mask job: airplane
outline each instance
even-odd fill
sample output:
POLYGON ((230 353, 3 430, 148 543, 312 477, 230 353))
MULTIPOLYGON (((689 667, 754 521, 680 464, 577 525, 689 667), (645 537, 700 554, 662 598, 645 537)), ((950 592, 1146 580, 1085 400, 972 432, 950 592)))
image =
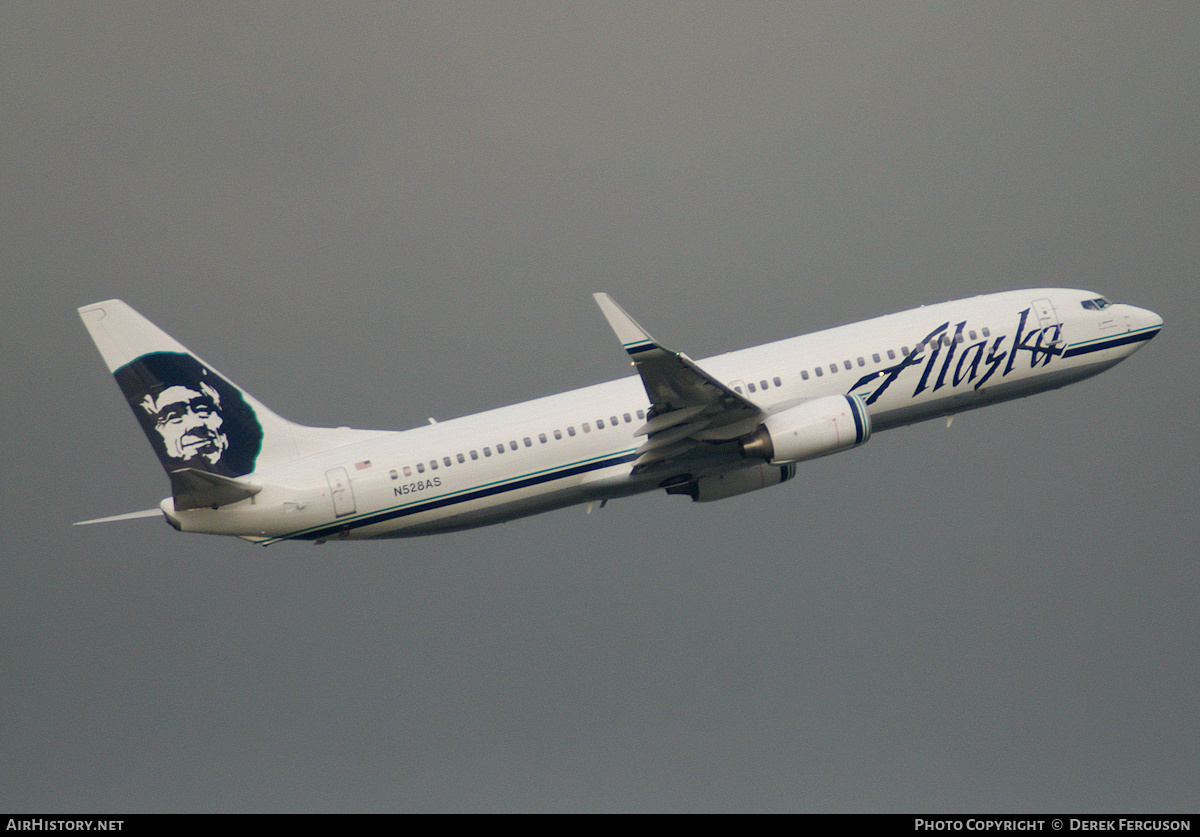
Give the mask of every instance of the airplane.
POLYGON ((605 293, 593 297, 636 369, 634 376, 403 431, 308 427, 283 419, 120 300, 103 301, 77 310, 168 475, 172 493, 155 509, 86 521, 81 525, 160 515, 179 531, 236 536, 255 543, 373 539, 426 535, 489 525, 576 504, 603 505, 609 500, 656 490, 706 503, 781 484, 795 477, 797 463, 855 448, 880 431, 955 414, 1079 382, 1116 365, 1158 334, 1164 322, 1158 314, 1082 290, 1045 288, 995 293, 921 307, 696 361, 659 343, 605 293))

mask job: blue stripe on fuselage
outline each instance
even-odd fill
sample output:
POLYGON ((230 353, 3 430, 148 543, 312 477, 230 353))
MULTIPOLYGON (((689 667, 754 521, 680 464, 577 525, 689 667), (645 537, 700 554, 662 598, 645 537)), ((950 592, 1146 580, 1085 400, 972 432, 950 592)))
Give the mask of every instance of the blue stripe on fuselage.
POLYGON ((1067 348, 1063 354, 1064 358, 1074 357, 1152 339, 1161 330, 1161 326, 1133 332, 1110 338, 1103 338, 1096 341, 1073 345, 1067 348))
POLYGON ((425 502, 366 515, 360 518, 275 538, 271 542, 289 539, 313 540, 334 537, 345 531, 381 523, 432 510, 525 488, 633 461, 637 456, 637 452, 620 454, 595 461, 583 463, 547 473, 541 473, 497 485, 490 485, 450 496, 446 496, 425 502))

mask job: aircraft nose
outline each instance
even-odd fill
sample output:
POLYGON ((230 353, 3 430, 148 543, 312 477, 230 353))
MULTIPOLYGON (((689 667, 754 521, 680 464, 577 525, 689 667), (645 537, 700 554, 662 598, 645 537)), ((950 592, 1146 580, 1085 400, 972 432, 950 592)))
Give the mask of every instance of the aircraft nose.
POLYGON ((1130 321, 1131 331, 1147 333, 1147 340, 1153 338, 1163 326, 1163 320, 1161 316, 1150 310, 1134 307, 1131 313, 1130 321))
POLYGON ((1125 306, 1124 316, 1126 333, 1120 343, 1126 347, 1126 353, 1131 354, 1154 338, 1163 327, 1163 319, 1159 315, 1152 311, 1134 306, 1125 306))

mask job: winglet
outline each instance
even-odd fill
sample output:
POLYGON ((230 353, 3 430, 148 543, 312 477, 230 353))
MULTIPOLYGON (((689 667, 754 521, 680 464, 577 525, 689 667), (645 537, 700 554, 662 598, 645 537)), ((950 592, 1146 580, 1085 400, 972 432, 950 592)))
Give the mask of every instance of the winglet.
POLYGON ((662 347, 648 332, 637 323, 606 293, 595 293, 593 297, 618 338, 631 356, 636 356, 638 353, 662 347))

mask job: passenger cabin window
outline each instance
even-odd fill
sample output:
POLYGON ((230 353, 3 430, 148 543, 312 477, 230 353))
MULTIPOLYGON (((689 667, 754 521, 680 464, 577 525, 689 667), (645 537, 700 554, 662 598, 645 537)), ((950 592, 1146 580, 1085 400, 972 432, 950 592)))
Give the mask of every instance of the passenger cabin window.
POLYGON ((807 370, 802 370, 801 373, 801 378, 806 381, 809 380, 809 374, 807 370))
POLYGON ((412 474, 412 469, 408 466, 403 466, 403 473, 405 477, 410 477, 412 474))
POLYGON ((989 328, 983 326, 982 331, 982 335, 986 338, 990 337, 990 332, 989 328))
POLYGON ((610 424, 614 427, 618 425, 618 420, 616 416, 612 416, 611 418, 610 416, 610 424))
POLYGON ((582 429, 584 433, 590 433, 591 429, 588 422, 584 422, 582 425, 582 429))
POLYGON ((748 384, 747 385, 748 389, 750 393, 754 393, 757 391, 754 383, 752 382, 748 384))
POLYGON ((542 444, 546 444, 548 440, 545 433, 540 433, 538 436, 539 442, 542 444))
POLYGON ((389 475, 392 480, 396 480, 400 477, 397 471, 393 469, 389 471, 389 475))
POLYGON ((499 443, 496 447, 496 451, 497 455, 503 454, 505 452, 505 448, 504 443, 499 443))
POLYGON ((836 363, 832 363, 834 364, 830 364, 830 371, 831 373, 835 373, 838 371, 838 367, 836 363))
POLYGON ((518 450, 518 442, 512 439, 509 443, 509 448, 512 452, 518 450))
POLYGON ((562 433, 561 431, 556 429, 557 430, 553 431, 553 435, 556 440, 561 440, 562 438, 562 433))
POLYGON ((465 462, 465 459, 464 454, 460 453, 459 452, 456 456, 457 461, 461 464, 465 462))
POLYGON ((644 420, 645 416, 645 410, 640 409, 635 412, 639 420, 644 420))
POLYGON ((759 382, 761 387, 764 391, 768 389, 769 387, 768 383, 765 379, 759 382))
POLYGON ((818 367, 814 369, 817 376, 818 377, 822 377, 824 373, 822 367, 818 367))
POLYGON ((894 350, 889 349, 888 351, 887 349, 887 356, 889 360, 894 360, 895 358, 895 354, 894 350))
POLYGON ((447 457, 443 457, 443 463, 446 467, 450 467, 452 465, 452 461, 450 457, 446 456, 447 457))
POLYGON ((431 460, 430 463, 430 467, 433 471, 438 469, 438 465, 437 460, 431 460))
POLYGON ((605 425, 603 419, 597 419, 596 424, 597 429, 604 429, 605 425))
POLYGON ((569 426, 567 429, 568 436, 575 437, 576 433, 574 426, 569 426))
POLYGON ((471 450, 469 453, 471 460, 478 460, 479 456, 477 450, 471 450))
POLYGON ((418 473, 423 473, 425 472, 425 468, 423 464, 424 463, 419 463, 416 465, 416 469, 418 473))
POLYGON ((879 363, 881 362, 881 358, 879 354, 875 352, 872 356, 872 359, 874 363, 879 363))
POLYGON ((625 413, 624 412, 623 417, 625 423, 631 423, 632 419, 630 414, 629 413, 625 413))
POLYGON ((491 457, 492 453, 489 447, 486 446, 482 448, 484 457, 491 457))
POLYGON ((777 376, 771 379, 776 387, 781 387, 782 385, 781 378, 777 376))

